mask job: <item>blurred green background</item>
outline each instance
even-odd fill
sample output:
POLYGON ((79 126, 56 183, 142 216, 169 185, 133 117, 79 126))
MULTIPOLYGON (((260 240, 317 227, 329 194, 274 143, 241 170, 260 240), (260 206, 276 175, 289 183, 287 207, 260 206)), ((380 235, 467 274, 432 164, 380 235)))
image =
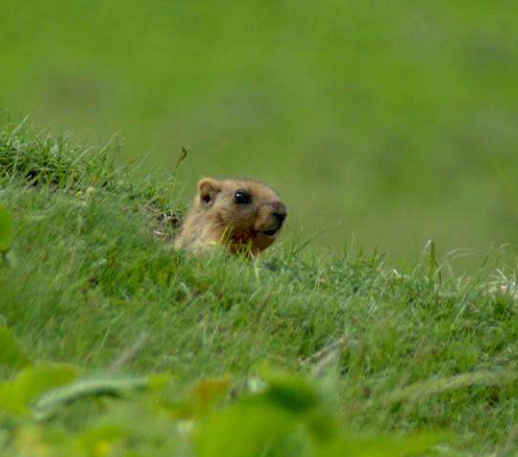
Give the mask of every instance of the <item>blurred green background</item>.
POLYGON ((20 118, 27 114, 38 127, 74 132, 75 138, 97 144, 117 133, 126 140, 125 157, 145 157, 148 164, 173 169, 183 145, 191 150, 179 177, 184 198, 191 198, 195 181, 205 175, 225 176, 238 175, 262 179, 276 187, 290 208, 289 229, 305 238, 324 231, 315 242, 338 248, 353 237, 365 248, 387 251, 391 260, 417 260, 427 239, 434 238, 441 253, 468 247, 482 253, 505 242, 515 243, 518 233, 518 11, 516 0, 387 1, 309 0, 183 0, 48 0, 20 2, 0 0, 0 110, 20 118))

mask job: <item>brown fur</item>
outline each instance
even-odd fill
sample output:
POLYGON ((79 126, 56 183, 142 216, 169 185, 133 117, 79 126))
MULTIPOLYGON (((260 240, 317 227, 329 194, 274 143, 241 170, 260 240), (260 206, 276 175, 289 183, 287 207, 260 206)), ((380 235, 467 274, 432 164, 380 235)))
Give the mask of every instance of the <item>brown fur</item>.
POLYGON ((178 249, 187 249, 197 253, 213 245, 220 244, 226 247, 231 253, 248 252, 253 256, 269 247, 275 240, 281 228, 287 213, 286 208, 274 190, 264 184, 250 180, 229 179, 217 180, 210 178, 204 178, 198 184, 198 192, 174 246, 178 249), (236 192, 241 192, 249 198, 249 202, 240 204, 236 200, 236 192))

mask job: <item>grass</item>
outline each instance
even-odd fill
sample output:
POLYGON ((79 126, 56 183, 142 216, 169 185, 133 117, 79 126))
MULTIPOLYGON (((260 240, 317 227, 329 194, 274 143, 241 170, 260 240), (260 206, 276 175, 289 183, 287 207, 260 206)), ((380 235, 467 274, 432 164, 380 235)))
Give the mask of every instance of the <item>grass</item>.
POLYGON ((455 2, 417 2, 410 0, 373 0, 369 2, 289 0, 226 0, 197 2, 94 0, 23 2, 15 6, 11 0, 0 0, 0 35, 2 66, 0 73, 0 112, 6 110, 16 117, 30 113, 36 124, 51 127, 54 132, 70 130, 90 143, 102 143, 116 131, 128 142, 121 155, 126 160, 148 156, 147 165, 173 170, 183 145, 191 152, 176 183, 189 196, 196 181, 203 176, 248 176, 263 180, 277 188, 291 210, 287 230, 298 228, 307 236, 324 231, 315 243, 340 248, 352 234, 370 250, 377 246, 397 265, 415 262, 428 239, 436 239, 440 254, 462 247, 477 252, 463 262, 475 270, 489 248, 517 241, 518 137, 516 130, 518 87, 518 21, 515 0, 459 0, 455 2))
MULTIPOLYGON (((128 170, 115 166, 111 150, 73 147, 64 138, 38 137, 30 128, 6 126, 0 135, 0 200, 15 217, 16 234, 9 265, 0 266, 0 319, 13 333, 34 364, 54 363, 73 364, 83 373, 170 374, 179 390, 201 379, 231 376, 231 398, 241 398, 265 362, 333 386, 333 411, 347 430, 378 435, 442 430, 453 436, 432 451, 441 455, 514 455, 516 435, 518 335, 518 308, 514 294, 499 286, 513 283, 502 276, 495 282, 498 259, 470 278, 449 274, 444 265, 435 266, 435 259, 408 271, 389 270, 382 255, 365 253, 351 247, 335 252, 323 251, 301 240, 285 238, 255 262, 216 254, 198 259, 173 250, 170 240, 176 230, 170 219, 161 215, 183 213, 171 191, 171 183, 152 176, 139 181, 128 170)), ((106 415, 106 409, 80 403, 49 423, 37 425, 46 443, 57 443, 54 427, 74 433, 106 415)), ((24 455, 10 436, 20 426, 20 419, 7 421, 0 408, 0 444, 13 455, 24 455)), ((23 419, 25 433, 36 427, 31 419, 23 419)), ((5 379, 13 379, 13 369, 2 371, 5 379)))

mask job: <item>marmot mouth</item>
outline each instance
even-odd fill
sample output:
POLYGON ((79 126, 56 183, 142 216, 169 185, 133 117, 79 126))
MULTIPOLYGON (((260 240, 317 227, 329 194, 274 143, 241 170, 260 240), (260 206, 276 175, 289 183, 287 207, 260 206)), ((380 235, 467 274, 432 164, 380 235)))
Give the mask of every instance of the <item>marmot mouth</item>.
POLYGON ((274 229, 261 231, 259 232, 261 233, 271 237, 276 235, 280 228, 281 228, 280 226, 275 228, 274 229))

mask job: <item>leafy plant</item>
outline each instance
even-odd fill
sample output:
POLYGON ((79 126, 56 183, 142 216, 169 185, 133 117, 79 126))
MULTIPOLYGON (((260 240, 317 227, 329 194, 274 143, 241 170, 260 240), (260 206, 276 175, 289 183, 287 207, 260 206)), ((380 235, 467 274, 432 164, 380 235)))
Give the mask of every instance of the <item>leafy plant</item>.
POLYGON ((44 365, 24 368, 13 379, 0 384, 0 417, 14 421, 18 425, 3 430, 9 437, 0 447, 3 455, 36 454, 42 449, 58 455, 78 456, 119 455, 160 455, 167 450, 178 456, 221 457, 253 457, 266 455, 283 457, 400 456, 413 455, 427 450, 438 438, 429 435, 393 439, 362 436, 346 432, 336 412, 323 401, 323 392, 313 381, 292 373, 277 371, 261 379, 262 390, 242 391, 235 399, 229 399, 229 378, 205 379, 196 382, 181 395, 168 378, 117 378, 102 376, 92 379, 77 379, 77 370, 69 366, 44 365), (78 413, 87 406, 91 406, 87 421, 82 421, 78 427, 56 427, 62 420, 67 407, 78 413), (101 398, 119 398, 100 405, 96 400, 101 398), (46 421, 46 427, 37 426, 40 421, 46 421))

